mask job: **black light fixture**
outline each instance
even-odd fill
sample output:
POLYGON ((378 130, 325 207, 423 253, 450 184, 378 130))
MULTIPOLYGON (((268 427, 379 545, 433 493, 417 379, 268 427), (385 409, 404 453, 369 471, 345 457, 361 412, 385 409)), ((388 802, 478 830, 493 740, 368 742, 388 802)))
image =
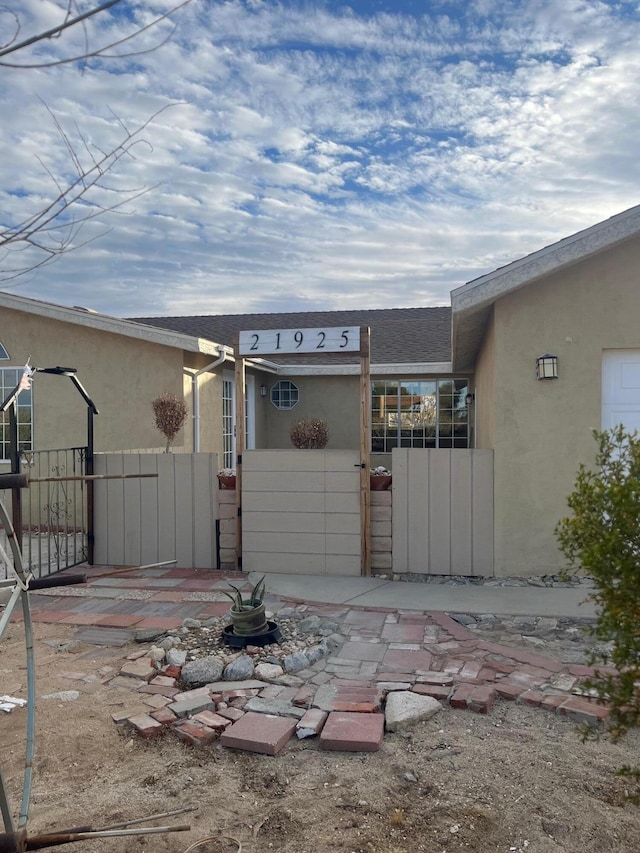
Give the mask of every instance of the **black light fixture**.
POLYGON ((267 396, 267 388, 265 384, 261 384, 259 388, 260 397, 264 398, 265 397, 267 396))
POLYGON ((558 357, 548 353, 537 358, 536 359, 536 376, 537 380, 558 379, 558 357))

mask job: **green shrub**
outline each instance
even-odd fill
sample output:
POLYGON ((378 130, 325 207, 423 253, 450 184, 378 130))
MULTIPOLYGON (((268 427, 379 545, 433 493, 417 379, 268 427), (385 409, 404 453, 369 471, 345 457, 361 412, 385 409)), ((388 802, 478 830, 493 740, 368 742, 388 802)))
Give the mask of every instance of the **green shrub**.
MULTIPOLYGON (((583 569, 594 581, 592 597, 599 611, 591 634, 610 645, 610 650, 596 650, 591 657, 591 665, 604 664, 615 668, 615 674, 600 673, 587 685, 595 689, 599 701, 611 707, 608 730, 615 741, 640 722, 640 436, 626 432, 621 425, 612 430, 593 433, 598 445, 594 469, 580 466, 574 490, 567 499, 572 514, 557 525, 556 535, 571 570, 583 569)), ((640 783, 640 768, 627 766, 621 769, 621 773, 632 776, 640 783)))

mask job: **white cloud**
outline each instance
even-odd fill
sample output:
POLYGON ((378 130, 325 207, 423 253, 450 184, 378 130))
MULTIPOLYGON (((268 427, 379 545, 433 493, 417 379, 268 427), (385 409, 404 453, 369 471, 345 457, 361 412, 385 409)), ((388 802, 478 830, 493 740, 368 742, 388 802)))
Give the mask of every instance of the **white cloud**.
MULTIPOLYGON (((639 135, 640 15, 630 4, 550 0, 430 4, 434 13, 412 18, 399 0, 386 13, 358 15, 339 3, 229 2, 190 4, 178 17, 179 29, 170 42, 156 51, 122 61, 90 61, 84 69, 66 66, 34 71, 0 70, 0 207, 5 225, 36 209, 54 190, 43 163, 58 180, 72 174, 68 153, 42 102, 48 106, 85 158, 114 144, 121 130, 113 114, 133 129, 167 103, 176 104, 156 117, 131 158, 124 158, 106 182, 113 188, 156 187, 123 213, 87 227, 81 237, 104 236, 23 281, 18 292, 67 304, 84 304, 119 315, 446 304, 450 288, 637 203, 640 172, 636 141, 639 135)), ((16 2, 28 31, 52 24, 63 2, 16 2)), ((129 24, 122 15, 91 21, 91 41, 125 35, 129 24)), ((142 0, 135 13, 146 21, 170 2, 142 0)), ((44 45, 47 55, 80 45, 83 39, 74 36, 44 45)), ((146 46, 158 41, 150 32, 140 42, 146 46)))

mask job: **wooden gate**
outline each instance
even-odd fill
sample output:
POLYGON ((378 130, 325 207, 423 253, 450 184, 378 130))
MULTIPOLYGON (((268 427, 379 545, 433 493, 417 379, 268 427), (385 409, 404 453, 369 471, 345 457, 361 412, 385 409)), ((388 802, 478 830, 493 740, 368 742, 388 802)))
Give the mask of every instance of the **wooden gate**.
POLYGON ((358 451, 296 450, 245 450, 243 454, 242 507, 242 539, 243 571, 253 571, 321 575, 358 576, 361 572, 360 487, 360 457, 358 451))

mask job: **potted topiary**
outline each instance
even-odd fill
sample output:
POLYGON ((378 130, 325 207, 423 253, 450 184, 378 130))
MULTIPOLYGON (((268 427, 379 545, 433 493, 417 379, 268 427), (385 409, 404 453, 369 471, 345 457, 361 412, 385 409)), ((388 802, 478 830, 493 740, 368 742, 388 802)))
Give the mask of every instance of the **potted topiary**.
POLYGON ((295 447, 301 449, 322 449, 327 445, 329 438, 329 432, 326 422, 318 418, 303 419, 303 418, 293 423, 290 428, 290 440, 295 447))
POLYGON ((183 399, 178 399, 174 394, 167 392, 153 400, 151 404, 155 418, 155 426, 164 436, 166 440, 165 453, 169 453, 171 444, 175 439, 182 427, 187 417, 188 413, 187 406, 183 399))
POLYGON ((248 596, 244 596, 239 588, 230 583, 234 592, 222 591, 233 602, 230 610, 230 614, 234 635, 241 636, 253 636, 265 633, 268 629, 263 598, 265 590, 264 574, 256 583, 248 596))

